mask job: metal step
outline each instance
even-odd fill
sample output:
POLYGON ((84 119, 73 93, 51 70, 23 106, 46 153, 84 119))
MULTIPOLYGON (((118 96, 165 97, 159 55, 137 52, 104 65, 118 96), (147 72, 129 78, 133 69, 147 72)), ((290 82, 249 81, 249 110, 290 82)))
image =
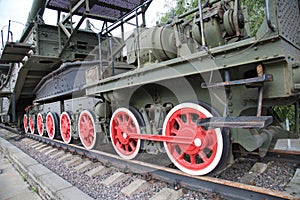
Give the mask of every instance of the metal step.
POLYGON ((197 123, 199 125, 197 126, 202 126, 214 128, 220 128, 224 127, 231 128, 261 128, 265 127, 269 125, 273 122, 273 120, 272 116, 258 116, 260 117, 254 116, 240 116, 238 117, 214 117, 202 119, 199 119, 197 123))

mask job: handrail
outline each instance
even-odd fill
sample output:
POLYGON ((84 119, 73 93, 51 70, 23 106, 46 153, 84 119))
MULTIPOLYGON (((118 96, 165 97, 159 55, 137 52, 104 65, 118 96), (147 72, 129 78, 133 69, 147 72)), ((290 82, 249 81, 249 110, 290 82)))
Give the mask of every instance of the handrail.
POLYGON ((266 15, 268 27, 272 30, 271 31, 275 32, 275 29, 276 27, 273 23, 272 25, 270 14, 269 4, 269 0, 265 0, 266 8, 266 15))
MULTIPOLYGON (((124 19, 128 17, 134 13, 134 15, 136 11, 141 8, 145 6, 149 6, 150 4, 153 0, 148 0, 146 1, 142 4, 137 7, 129 12, 125 15, 117 20, 117 21, 110 25, 111 26, 106 27, 105 32, 104 30, 100 31, 100 34, 105 35, 110 32, 117 28, 118 27, 120 27, 115 24, 119 23, 123 23, 126 22, 135 17, 135 14, 134 16, 129 18, 125 20, 124 19)), ((140 14, 140 12, 137 13, 140 14)))

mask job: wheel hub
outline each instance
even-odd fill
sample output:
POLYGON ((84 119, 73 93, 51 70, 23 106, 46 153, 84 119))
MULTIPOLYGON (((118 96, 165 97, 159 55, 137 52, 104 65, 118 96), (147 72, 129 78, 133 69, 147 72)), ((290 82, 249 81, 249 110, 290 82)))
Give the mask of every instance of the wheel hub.
POLYGON ((194 141, 194 145, 197 147, 201 147, 202 142, 200 138, 195 138, 194 141))
POLYGON ((127 139, 127 135, 124 131, 123 136, 124 137, 122 138, 127 139))

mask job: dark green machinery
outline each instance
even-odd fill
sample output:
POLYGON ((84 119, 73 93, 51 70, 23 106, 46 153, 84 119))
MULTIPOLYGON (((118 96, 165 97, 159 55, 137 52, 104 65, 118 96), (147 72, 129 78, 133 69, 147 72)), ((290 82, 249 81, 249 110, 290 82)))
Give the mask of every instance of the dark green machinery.
MULTIPOLYGON (((232 147, 237 147, 243 153, 256 152, 263 157, 279 138, 290 138, 298 135, 284 129, 282 123, 271 107, 278 105, 295 105, 296 123, 296 130, 299 130, 300 67, 299 12, 299 1, 295 0, 288 1, 280 0, 270 2, 266 0, 266 18, 254 37, 250 37, 247 10, 241 7, 238 0, 210 0, 198 7, 172 19, 170 23, 147 29, 145 22, 146 11, 152 1, 148 0, 122 1, 61 1, 61 4, 51 0, 34 5, 69 13, 62 19, 58 18, 58 26, 47 25, 41 22, 41 17, 37 17, 25 31, 19 43, 7 42, 0 61, 3 65, 2 86, 2 122, 17 124, 32 134, 46 135, 52 139, 62 139, 66 144, 80 142, 86 149, 98 149, 110 142, 118 154, 125 159, 133 159, 141 152, 152 154, 166 153, 174 164, 184 172, 195 175, 201 175, 216 172, 231 162, 233 158, 232 147), (102 21, 102 30, 98 33, 92 32, 90 28, 80 29, 85 18, 102 21), (131 34, 126 37, 125 28, 133 23, 135 27, 131 34), (73 14, 81 16, 77 25, 72 25, 73 14)), ((33 5, 34 16, 41 16, 33 5)))

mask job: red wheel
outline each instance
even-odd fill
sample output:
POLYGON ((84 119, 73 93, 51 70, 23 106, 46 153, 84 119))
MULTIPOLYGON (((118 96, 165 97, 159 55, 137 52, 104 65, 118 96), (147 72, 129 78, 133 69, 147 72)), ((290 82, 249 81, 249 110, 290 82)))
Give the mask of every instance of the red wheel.
POLYGON ((94 114, 87 110, 85 110, 81 112, 79 117, 78 122, 79 135, 81 142, 86 149, 93 149, 95 146, 97 138, 95 126, 95 118, 94 114))
POLYGON ((54 139, 55 135, 56 136, 58 129, 58 122, 57 115, 55 113, 49 112, 48 113, 46 116, 46 129, 48 136, 50 139, 54 139))
POLYGON ((23 117, 23 121, 24 129, 25 133, 28 133, 29 128, 28 121, 28 115, 26 114, 25 113, 23 117))
POLYGON ((128 137, 128 133, 136 133, 140 134, 140 127, 138 122, 135 116, 129 109, 125 108, 118 108, 113 114, 110 124, 110 135, 113 146, 115 150, 122 158, 129 159, 133 159, 138 153, 140 149, 141 140, 137 139, 131 139, 128 137))
POLYGON ((35 125, 34 121, 33 116, 29 116, 29 125, 30 133, 33 134, 34 134, 35 130, 35 125))
POLYGON ((44 126, 43 117, 41 113, 38 113, 37 118, 37 129, 40 136, 43 136, 44 128, 44 126))
POLYGON ((186 173, 194 175, 203 175, 212 172, 217 166, 221 160, 223 149, 223 138, 220 128, 214 129, 206 130, 196 125, 197 119, 202 118, 213 117, 212 113, 202 106, 192 103, 182 103, 173 108, 166 117, 163 127, 163 134, 169 136, 184 136, 193 137, 193 142, 190 144, 180 144, 164 142, 164 146, 169 157, 174 164, 181 170, 186 173))
POLYGON ((63 140, 66 144, 69 144, 71 141, 72 137, 72 133, 71 118, 70 114, 67 112, 63 112, 60 116, 60 130, 61 136, 63 140))

